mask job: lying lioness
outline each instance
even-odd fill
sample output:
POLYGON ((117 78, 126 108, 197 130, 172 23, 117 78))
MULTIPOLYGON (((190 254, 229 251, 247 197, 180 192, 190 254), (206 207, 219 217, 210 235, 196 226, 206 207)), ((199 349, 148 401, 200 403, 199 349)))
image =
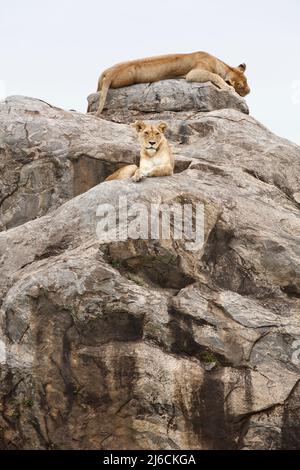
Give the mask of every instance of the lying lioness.
POLYGON ((242 96, 246 96, 250 91, 245 75, 246 65, 242 64, 237 67, 231 67, 215 57, 205 52, 196 52, 187 54, 175 54, 153 57, 120 63, 104 71, 99 78, 97 91, 101 91, 101 97, 97 114, 100 115, 104 107, 109 88, 118 88, 128 86, 134 84, 151 82, 178 77, 185 77, 187 81, 198 82, 205 82, 209 81, 221 89, 233 89, 242 96))
POLYGON ((147 177, 164 176, 172 175, 174 168, 174 158, 164 133, 167 128, 167 124, 162 122, 157 125, 150 125, 142 121, 138 121, 133 124, 133 127, 137 130, 139 139, 141 145, 140 160, 139 168, 135 165, 128 165, 116 171, 105 180, 107 181, 121 179, 132 178, 133 181, 137 182, 147 177))

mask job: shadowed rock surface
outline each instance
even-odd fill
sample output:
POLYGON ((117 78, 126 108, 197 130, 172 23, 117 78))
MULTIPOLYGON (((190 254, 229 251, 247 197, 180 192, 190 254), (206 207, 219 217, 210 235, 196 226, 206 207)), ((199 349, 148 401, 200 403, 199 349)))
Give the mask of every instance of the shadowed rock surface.
MULTIPOLYGON (((177 173, 170 177, 148 179, 138 184, 128 181, 102 182, 109 172, 124 164, 137 161, 138 149, 135 134, 129 125, 58 109, 38 100, 13 96, 0 104, 1 197, 0 270, 0 449, 298 449, 300 444, 300 252, 299 239, 300 147, 273 134, 253 118, 235 109, 221 109, 205 112, 195 109, 190 118, 182 117, 180 108, 167 118, 169 125, 168 137, 175 153, 177 173), (185 204, 202 204, 204 208, 204 243, 193 251, 188 249, 187 240, 167 239, 115 241, 113 229, 99 237, 97 207, 109 203, 118 211, 120 196, 127 198, 128 212, 140 201, 149 209, 152 203, 177 204, 177 210, 185 204)), ((152 118, 166 119, 165 108, 158 112, 155 101, 152 118)), ((113 99, 121 102, 127 90, 112 90, 113 99)), ((120 111, 111 111, 110 119, 120 120, 120 111)), ((137 118, 134 109, 131 117, 124 114, 124 123, 137 118)), ((119 231, 124 234, 125 227, 121 221, 119 231)), ((155 84, 164 88, 167 82, 155 84)))

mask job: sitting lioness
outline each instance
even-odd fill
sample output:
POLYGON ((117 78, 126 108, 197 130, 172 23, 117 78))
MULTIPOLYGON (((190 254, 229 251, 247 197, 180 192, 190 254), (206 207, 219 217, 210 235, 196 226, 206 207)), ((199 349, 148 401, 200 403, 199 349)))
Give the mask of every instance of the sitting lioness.
POLYGON ((116 171, 105 180, 108 181, 120 179, 132 178, 133 181, 137 182, 147 177, 164 176, 172 175, 174 168, 174 158, 167 140, 164 133, 167 128, 167 124, 162 122, 157 125, 150 125, 142 121, 138 121, 133 124, 133 127, 137 130, 139 139, 141 145, 140 160, 139 168, 135 165, 128 165, 116 171))
POLYGON ((250 91, 245 74, 246 66, 244 63, 236 67, 231 67, 217 58, 205 52, 195 52, 187 54, 173 54, 153 57, 120 63, 104 71, 99 78, 97 91, 101 91, 101 97, 97 114, 99 117, 103 110, 109 88, 118 88, 140 83, 145 83, 179 77, 184 78, 188 81, 197 82, 205 82, 209 81, 221 89, 228 89, 235 90, 240 96, 246 96, 250 91))

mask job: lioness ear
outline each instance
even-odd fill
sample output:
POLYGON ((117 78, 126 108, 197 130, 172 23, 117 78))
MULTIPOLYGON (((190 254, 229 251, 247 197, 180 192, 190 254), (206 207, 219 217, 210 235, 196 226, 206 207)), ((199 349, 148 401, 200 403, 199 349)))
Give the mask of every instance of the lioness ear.
POLYGON ((245 72, 246 68, 246 64, 244 63, 241 64, 237 67, 243 72, 245 72))
POLYGON ((137 132, 140 132, 145 129, 146 125, 143 121, 136 121, 136 122, 132 124, 132 127, 136 129, 137 132))
POLYGON ((164 122, 160 122, 157 127, 158 127, 159 131, 163 133, 165 132, 168 127, 168 125, 164 122))

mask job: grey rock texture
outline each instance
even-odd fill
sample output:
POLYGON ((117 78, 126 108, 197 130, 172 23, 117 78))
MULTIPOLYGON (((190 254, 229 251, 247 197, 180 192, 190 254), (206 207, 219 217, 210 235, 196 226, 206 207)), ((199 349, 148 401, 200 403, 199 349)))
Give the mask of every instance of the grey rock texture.
POLYGON ((116 126, 112 123, 74 112, 67 112, 36 99, 13 96, 0 103, 0 230, 7 229, 44 215, 50 210, 56 208, 71 198, 89 189, 105 179, 115 169, 115 164, 134 163, 139 157, 138 146, 133 132, 129 133, 126 126, 116 126))
MULTIPOLYGON (((177 173, 170 177, 148 179, 138 184, 128 181, 102 182, 108 171, 135 160, 139 151, 134 133, 129 125, 57 109, 36 100, 17 97, 0 104, 1 132, 2 195, 13 192, 2 209, 3 230, 0 235, 0 449, 295 449, 300 447, 300 253, 299 238, 300 148, 270 132, 253 118, 233 108, 195 113, 189 118, 169 117, 169 138, 177 160, 177 173), (97 207, 109 203, 117 210, 120 198, 126 196, 129 208, 141 201, 149 209, 152 203, 204 204, 204 244, 195 251, 188 250, 185 240, 169 239, 116 241, 111 230, 102 237, 97 236, 97 207), (24 168, 40 177, 39 167, 45 163, 48 185, 55 189, 57 197, 44 206, 40 213, 32 211, 21 221, 14 208, 30 206, 27 185, 21 186, 18 179, 24 168), (102 165, 97 174, 99 185, 92 170, 88 174, 81 168, 90 168, 91 161, 102 165), (74 163, 80 158, 82 167, 77 168, 76 191, 74 187, 74 163), (55 158, 62 164, 61 173, 56 173, 55 158)), ((39 185, 33 177, 34 196, 40 200, 47 189, 47 180, 39 185)), ((155 113, 155 119, 160 121, 163 111, 155 113)))
MULTIPOLYGON (((102 116, 116 122, 126 122, 130 123, 134 118, 139 119, 156 119, 158 112, 161 119, 179 119, 183 120, 191 118, 195 112, 207 112, 220 109, 234 109, 249 115, 249 110, 245 100, 233 91, 221 90, 209 82, 207 83, 195 83, 187 82, 185 79, 177 80, 172 79, 151 83, 135 85, 118 89, 110 89, 107 97, 107 101, 102 116)), ((88 111, 93 112, 97 111, 100 97, 100 93, 93 93, 88 98, 88 111)))

